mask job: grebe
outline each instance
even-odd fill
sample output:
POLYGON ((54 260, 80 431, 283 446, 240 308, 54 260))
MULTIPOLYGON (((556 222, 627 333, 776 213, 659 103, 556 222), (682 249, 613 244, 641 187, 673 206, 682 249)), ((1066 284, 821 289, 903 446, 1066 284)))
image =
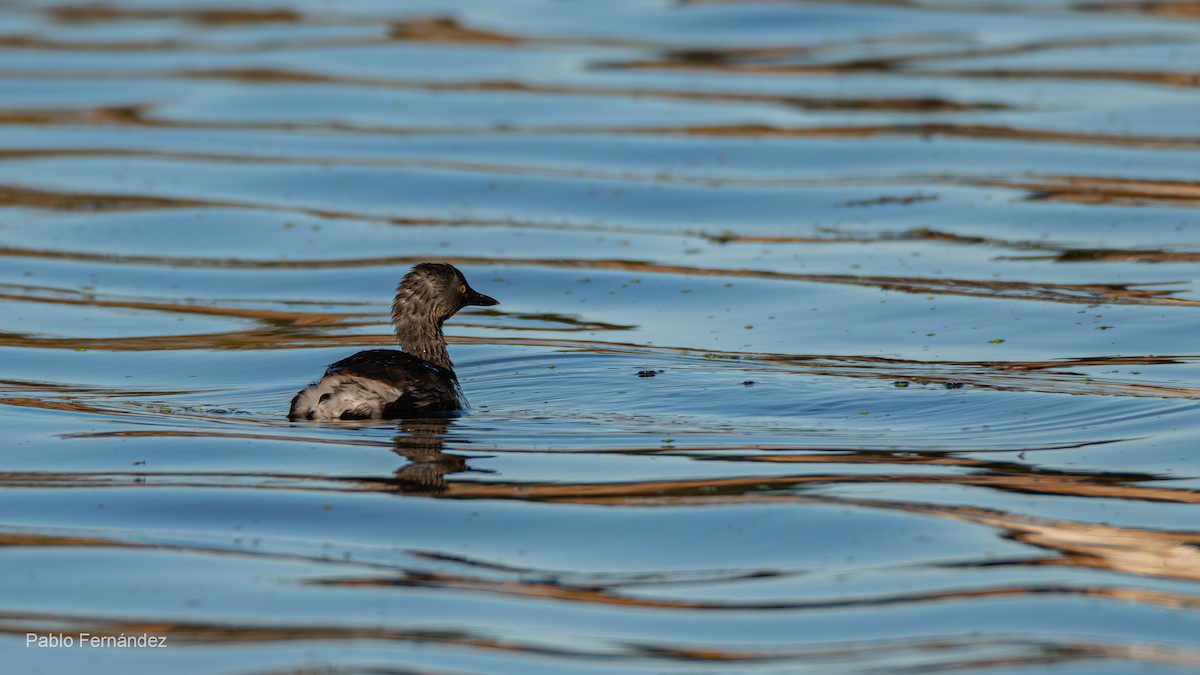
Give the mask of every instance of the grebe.
POLYGON ((318 421, 384 419, 456 410, 466 405, 447 351, 442 329, 443 322, 467 305, 490 306, 499 304, 497 300, 473 290, 458 269, 446 263, 422 263, 413 267, 400 282, 392 306, 392 320, 401 350, 375 349, 361 351, 329 366, 322 378, 299 392, 291 402, 289 419, 318 421))

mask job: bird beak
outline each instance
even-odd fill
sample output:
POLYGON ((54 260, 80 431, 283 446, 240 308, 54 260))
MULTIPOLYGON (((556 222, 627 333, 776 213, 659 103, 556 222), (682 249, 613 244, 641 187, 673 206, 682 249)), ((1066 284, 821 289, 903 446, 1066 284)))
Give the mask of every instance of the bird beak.
POLYGON ((466 305, 490 306, 499 305, 498 301, 491 297, 477 292, 472 289, 468 289, 466 296, 466 305))

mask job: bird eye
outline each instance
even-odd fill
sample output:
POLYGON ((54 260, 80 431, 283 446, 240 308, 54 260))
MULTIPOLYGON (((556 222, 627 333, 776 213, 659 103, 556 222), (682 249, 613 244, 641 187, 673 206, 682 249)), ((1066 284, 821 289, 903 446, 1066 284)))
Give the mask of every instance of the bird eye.
POLYGON ((465 294, 468 287, 464 284, 460 284, 458 288, 459 293, 461 294, 465 294))

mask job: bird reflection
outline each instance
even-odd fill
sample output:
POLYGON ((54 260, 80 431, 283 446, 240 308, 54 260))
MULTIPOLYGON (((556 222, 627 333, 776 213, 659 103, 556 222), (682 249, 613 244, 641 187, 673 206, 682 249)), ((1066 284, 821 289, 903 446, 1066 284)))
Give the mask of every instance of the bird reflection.
POLYGON ((397 433, 393 440, 395 452, 408 462, 395 471, 394 489, 401 494, 426 495, 442 494, 447 488, 445 475, 468 470, 467 459, 458 455, 443 453, 443 447, 448 431, 454 422, 454 416, 406 418, 397 420, 397 433))

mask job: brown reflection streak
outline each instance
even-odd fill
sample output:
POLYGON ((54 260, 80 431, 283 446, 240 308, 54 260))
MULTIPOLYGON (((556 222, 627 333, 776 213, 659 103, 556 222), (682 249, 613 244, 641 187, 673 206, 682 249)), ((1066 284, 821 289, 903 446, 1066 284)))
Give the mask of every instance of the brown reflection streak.
POLYGON ((245 330, 203 334, 100 338, 60 337, 44 337, 22 334, 0 333, 0 346, 81 350, 138 351, 212 349, 228 350, 302 348, 348 346, 395 346, 395 336, 322 335, 318 334, 295 335, 290 328, 270 326, 245 330))
POLYGON ((1014 69, 923 69, 906 71, 908 75, 924 76, 989 78, 994 79, 1039 79, 1116 81, 1174 87, 1192 88, 1200 86, 1200 71, 1192 72, 1112 70, 1050 69, 1014 69))
POLYGON ((993 186, 1026 190, 1032 193, 1034 199, 1089 204, 1139 204, 1200 205, 1200 183, 1187 181, 1152 180, 1084 176, 1046 176, 1042 182, 1012 181, 975 181, 980 186, 993 186))
MULTIPOLYGON (((191 42, 173 39, 151 40, 101 40, 97 41, 75 40, 61 40, 45 37, 26 35, 0 35, 0 49, 13 49, 92 52, 159 52, 186 49, 194 49, 202 46, 191 42)), ((216 45, 204 45, 205 49, 220 50, 216 45)))
POLYGON ((136 195, 91 194, 75 193, 57 193, 10 186, 0 185, 0 206, 10 206, 60 210, 101 211, 176 208, 214 206, 212 202, 192 200, 151 197, 136 195))
POLYGON ((1122 262, 1176 264, 1200 262, 1200 252, 1180 252, 1176 251, 1127 249, 1075 249, 1067 248, 1055 254, 1048 255, 1006 256, 997 256, 997 260, 1050 260, 1061 263, 1089 263, 1122 262))
MULTIPOLYGON (((977 236, 961 235, 921 227, 897 232, 834 233, 827 236, 761 235, 742 234, 731 230, 714 233, 700 232, 699 235, 712 242, 720 244, 735 243, 767 243, 776 244, 799 243, 857 243, 906 242, 923 240, 948 242, 963 244, 980 244, 999 247, 1025 249, 1023 248, 1054 250, 1055 246, 1042 241, 1010 241, 977 236)), ((859 204, 866 203, 888 204, 903 203, 903 199, 888 195, 870 200, 860 200, 859 204)))
MULTIPOLYGON (((1200 202, 1200 183, 1193 182, 1083 176, 1045 176, 1042 183, 1016 179, 940 175, 857 178, 851 177, 831 180, 726 178, 718 176, 659 174, 654 175, 575 169, 565 169, 471 162, 392 159, 339 159, 285 156, 248 156, 207 153, 143 150, 57 149, 0 150, 0 160, 34 157, 142 157, 197 161, 244 162, 283 164, 333 164, 347 166, 386 166, 522 176, 547 176, 561 178, 691 185, 789 188, 888 182, 910 183, 917 182, 1030 191, 1031 199, 1089 204, 1161 204, 1185 206, 1200 202)), ((473 224, 570 230, 583 228, 557 224, 531 224, 507 221, 456 221, 449 223, 433 219, 382 218, 352 213, 244 202, 179 199, 134 195, 59 193, 12 186, 0 186, 0 204, 62 210, 124 210, 158 208, 212 207, 284 210, 330 218, 352 218, 410 225, 473 224)), ((843 202, 836 206, 898 203, 904 205, 936 198, 920 194, 900 197, 888 195, 865 201, 843 202)), ((608 227, 608 231, 633 232, 664 236, 662 231, 608 227)))
MULTIPOLYGON (((705 125, 666 127, 607 127, 585 126, 450 128, 372 126, 342 122, 230 122, 175 120, 149 117, 147 105, 86 108, 0 110, 0 122, 8 124, 60 125, 64 124, 130 125, 167 128, 299 131, 330 131, 375 134, 433 135, 528 134, 681 135, 685 136, 809 138, 892 136, 953 136, 987 139, 1187 150, 1200 146, 1200 138, 1021 128, 995 125, 940 122, 874 125, 785 127, 765 124, 705 125)), ((906 103, 907 99, 831 99, 757 94, 742 92, 685 91, 572 87, 567 88, 506 82, 437 83, 385 81, 370 85, 434 91, 487 91, 491 92, 657 98, 721 102, 739 102, 850 110, 908 108, 916 111, 930 103, 906 103)), ((253 81, 304 82, 327 81, 326 77, 286 71, 254 71, 234 72, 231 77, 253 81)), ((966 109, 970 105, 945 102, 936 107, 966 109)), ((21 74, 0 71, 0 77, 15 77, 21 74)), ((105 77, 101 74, 78 75, 82 78, 105 77)), ((133 73, 121 77, 137 79, 140 75, 133 73)), ((55 76, 38 72, 38 78, 55 76)), ((215 78, 222 73, 208 73, 215 78)))
POLYGON ((1097 377, 1086 377, 1068 371, 1050 372, 1065 368, 1113 365, 1140 364, 1150 365, 1193 361, 1197 357, 1135 356, 1114 356, 1110 362, 1105 357, 1022 362, 1016 361, 920 361, 864 356, 816 356, 731 353, 727 356, 719 354, 714 357, 777 363, 800 368, 812 374, 846 377, 860 377, 891 380, 898 378, 921 384, 963 383, 987 389, 1029 392, 1036 391, 1052 393, 1173 398, 1200 398, 1200 388, 1115 381, 1097 377))
POLYGON ((61 536, 31 533, 0 533, 0 547, 108 547, 121 546, 110 540, 91 537, 69 536, 61 536))
MULTIPOLYGON (((147 125, 146 112, 140 105, 123 106, 89 107, 54 109, 21 108, 10 110, 0 109, 0 124, 11 125, 77 125, 81 124, 92 125, 147 125)), ((19 152, 7 148, 4 153, 19 152)), ((5 191, 15 188, 5 187, 5 191)))
POLYGON ((902 71, 906 74, 926 75, 926 71, 904 70, 905 66, 912 63, 1022 55, 1051 51, 1151 44, 1185 43, 1183 38, 1168 34, 1066 38, 990 47, 955 47, 930 51, 815 63, 775 62, 769 60, 800 57, 809 55, 802 49, 750 50, 730 49, 709 49, 702 52, 703 58, 695 58, 692 52, 668 52, 658 59, 609 62, 599 67, 618 69, 684 70, 712 70, 724 73, 782 74, 842 73, 847 72, 891 72, 902 71))
MULTIPOLYGON (((1140 644, 1130 645, 1096 644, 1064 641, 1044 642, 1024 637, 1016 638, 990 637, 968 641, 954 639, 908 640, 896 645, 869 646, 847 649, 824 649, 804 653, 807 658, 835 659, 835 670, 846 663, 847 658, 877 658, 881 666, 870 670, 901 675, 924 675, 935 672, 966 671, 982 672, 996 668, 1013 668, 1065 664, 1073 661, 1110 660, 1147 661, 1183 665, 1200 664, 1200 654, 1168 648, 1150 647, 1140 644), (987 654, 1001 651, 1012 655, 971 658, 954 652, 982 647, 987 654), (932 659, 933 663, 923 663, 907 667, 899 664, 911 663, 913 654, 932 659)), ((679 659, 709 659, 719 661, 742 660, 733 658, 734 654, 726 650, 690 646, 685 648, 646 644, 641 650, 648 656, 679 659)))
MULTIPOLYGON (((614 483, 528 483, 460 481, 446 484, 443 497, 467 499, 512 499, 536 501, 589 501, 600 498, 652 497, 665 499, 718 494, 726 497, 818 486, 866 483, 906 484, 954 484, 1022 493, 1185 504, 1200 503, 1200 491, 1149 487, 1137 483, 1156 480, 1154 476, 1058 472, 1013 466, 1003 471, 992 463, 981 463, 973 468, 988 467, 989 473, 957 474, 813 474, 793 476, 750 476, 714 479, 668 480, 614 483)), ((271 479, 256 488, 300 489, 303 482, 307 489, 342 491, 394 491, 393 479, 263 472, 176 472, 134 471, 126 472, 75 472, 71 473, 19 472, 0 473, 0 485, 53 487, 126 487, 132 483, 147 487, 180 487, 195 479, 271 479), (323 489, 318 484, 335 485, 323 489)), ((105 436, 147 436, 151 437, 212 436, 294 441, 295 437, 258 434, 214 434, 210 432, 132 432, 87 433, 88 437, 105 436)), ((819 461, 815 459, 766 457, 721 458, 725 461, 785 463, 819 461)), ((422 459, 432 457, 428 448, 417 447, 405 439, 395 450, 413 462, 412 452, 420 451, 422 459)), ((863 463, 851 455, 840 455, 822 460, 845 464, 863 463)), ((913 460, 916 464, 939 465, 938 460, 913 460)), ((242 482, 227 487, 246 488, 242 482)), ((221 483, 194 483, 218 487, 221 483)), ((461 465, 454 464, 453 471, 463 470, 461 465)), ((362 441, 359 445, 378 445, 362 441)))
POLYGON ((1171 86, 1193 87, 1200 83, 1200 72, 1171 72, 1150 70, 1041 68, 1037 69, 1005 68, 957 68, 951 69, 915 68, 911 65, 925 62, 1021 55, 1050 51, 1104 48, 1115 46, 1174 43, 1182 42, 1183 38, 1171 35, 1146 35, 1138 36, 1096 37, 1039 41, 1007 46, 954 48, 934 51, 844 60, 801 63, 767 60, 756 54, 743 54, 735 50, 709 50, 703 59, 687 58, 687 54, 666 52, 661 58, 606 62, 593 67, 617 70, 658 70, 713 71, 725 74, 778 75, 895 74, 907 76, 972 77, 1027 79, 1112 80, 1171 86))
POLYGON ((794 108, 822 110, 874 110, 900 113, 950 111, 956 112, 1007 109, 1005 105, 990 103, 966 103, 933 98, 839 98, 750 93, 737 91, 717 91, 656 89, 633 87, 533 84, 516 81, 433 82, 326 75, 301 71, 265 68, 239 69, 193 70, 158 75, 204 79, 227 79, 254 82, 297 82, 414 89, 434 92, 453 91, 480 91, 491 92, 662 99, 672 100, 774 104, 794 108))
POLYGON ((555 501, 609 497, 648 496, 666 498, 674 496, 702 494, 714 491, 724 494, 790 489, 812 485, 865 483, 949 483, 993 488, 1025 493, 1079 497, 1110 498, 1177 503, 1200 503, 1200 492, 1128 485, 1111 484, 1105 475, 1040 473, 1036 475, 935 475, 925 476, 905 474, 770 476, 756 476, 719 479, 637 482, 633 483, 552 484, 455 483, 446 493, 448 497, 471 498, 514 498, 555 501))
POLYGON ((1078 596, 1112 599, 1140 604, 1181 609, 1200 609, 1200 597, 1145 589, 1113 587, 1078 587, 1062 585, 1032 585, 903 594, 859 599, 838 599, 811 601, 707 602, 634 597, 616 594, 609 588, 579 587, 557 582, 529 582, 496 580, 437 573, 426 573, 392 577, 325 578, 313 582, 321 585, 347 587, 417 587, 490 593, 510 597, 545 599, 579 603, 645 608, 710 611, 794 611, 878 607, 934 602, 968 602, 981 599, 1043 595, 1078 596))
POLYGON ((346 321, 348 317, 368 316, 364 314, 340 314, 301 312, 287 312, 275 310, 250 309, 205 305, 126 300, 122 301, 91 298, 72 298, 22 295, 0 292, 0 300, 13 300, 17 301, 101 307, 113 307, 149 311, 160 311, 184 314, 195 314, 236 318, 254 319, 263 323, 294 326, 330 326, 334 325, 353 326, 366 324, 346 321))
MULTIPOLYGON (((1057 262, 1112 262, 1187 263, 1200 261, 1200 252, 1182 251, 1170 251, 1159 249, 1088 249, 1076 248, 1045 240, 1009 240, 979 236, 965 235, 919 227, 910 230, 854 233, 831 230, 827 236, 750 235, 729 231, 716 233, 700 232, 700 236, 716 244, 766 243, 770 244, 877 243, 923 241, 931 241, 1012 249, 1051 252, 1046 255, 1021 255, 995 256, 996 260, 1051 260, 1057 262)), ((883 203, 900 203, 900 199, 888 194, 871 201, 888 200, 883 203)))
MULTIPOLYGON (((432 92, 490 92, 517 94, 655 99, 724 103, 754 103, 815 110, 853 111, 876 111, 902 113, 959 112, 1002 110, 1010 106, 994 103, 970 103, 928 97, 916 98, 839 98, 793 95, 766 94, 740 91, 722 91, 603 86, 536 84, 517 81, 485 80, 461 82, 440 82, 342 76, 275 68, 259 67, 157 72, 97 73, 0 71, 0 77, 137 80, 152 77, 156 79, 218 79, 252 83, 317 84, 376 88, 381 87, 432 92)), ((188 122, 138 117, 136 123, 151 126, 194 128, 277 129, 281 130, 318 129, 354 130, 354 126, 341 123, 316 123, 188 122)), ((518 128, 458 129, 407 129, 392 127, 356 127, 360 130, 396 133, 445 133, 516 132, 518 128)), ((565 131, 603 133, 604 127, 547 127, 540 130, 548 132, 565 131)), ((34 123, 39 119, 36 113, 15 111, 8 113, 34 123)), ((44 115, 71 115, 70 111, 48 111, 44 115)), ((114 117, 116 123, 133 123, 135 119, 114 117)))
MULTIPOLYGON (((1200 5, 1194 0, 1126 0, 1110 2, 1080 2, 1061 5, 1048 5, 1054 12, 1101 13, 1127 13, 1157 15, 1172 17, 1200 17, 1200 5)), ((843 4, 896 7, 902 7, 919 10, 930 10, 960 13, 1012 14, 1039 14, 1036 4, 993 2, 967 2, 951 0, 843 0, 843 4)), ((734 4, 752 0, 678 0, 681 5, 734 4)), ((811 2, 814 0, 753 0, 757 2, 811 2)))
POLYGON ((403 573, 410 571, 398 565, 322 555, 318 556, 293 553, 279 553, 256 548, 245 548, 166 543, 128 539, 102 538, 67 535, 0 531, 0 547, 50 548, 67 547, 126 549, 130 550, 179 552, 199 555, 222 556, 277 560, 287 562, 298 562, 378 573, 384 571, 403 573))
POLYGON ((661 99, 697 101, 756 103, 774 104, 788 107, 823 110, 871 110, 897 112, 965 111, 1006 109, 1004 105, 984 103, 964 103, 932 98, 839 98, 765 94, 731 91, 678 90, 631 87, 537 84, 512 81, 437 82, 368 78, 354 78, 278 69, 224 69, 220 70, 191 70, 169 75, 205 79, 228 79, 258 82, 302 82, 393 87, 431 91, 471 91, 661 99))
MULTIPOLYGON (((939 175, 883 177, 875 176, 866 181, 849 177, 836 180, 758 179, 731 179, 707 176, 646 175, 475 163, 393 159, 384 161, 342 160, 343 165, 397 166, 456 171, 689 185, 731 185, 755 187, 812 187, 831 184, 848 185, 870 182, 934 183, 1027 191, 1034 200, 1107 205, 1134 205, 1155 204, 1182 206, 1200 205, 1200 182, 1068 175, 1043 177, 1040 182, 1018 179, 939 175)), ((231 201, 196 200, 130 195, 66 193, 0 185, 0 204, 60 210, 121 210, 213 207, 282 210, 338 219, 380 220, 394 224, 415 225, 452 224, 434 219, 382 218, 346 212, 231 201)), ((280 163, 314 163, 327 161, 300 157, 254 157, 149 151, 91 150, 19 150, 0 153, 0 158, 31 156, 127 156, 168 157, 209 161, 246 161, 280 163)), ((466 221, 453 223, 464 225, 500 225, 508 227, 539 227, 535 224, 504 221, 466 221)), ((568 230, 581 228, 562 225, 541 224, 544 228, 568 230)), ((660 231, 642 231, 647 234, 665 235, 660 231)), ((609 228, 613 231, 635 232, 635 230, 609 228)))
POLYGON ((166 9, 135 9, 105 4, 94 3, 50 7, 45 10, 57 21, 71 23, 141 20, 179 20, 208 25, 226 25, 272 23, 298 23, 302 17, 292 10, 282 9, 210 8, 166 9))
MULTIPOLYGON (((390 158, 384 159, 222 154, 218 153, 148 150, 55 148, 51 149, 36 149, 0 150, 0 160, 6 160, 48 157, 129 157, 211 162, 299 165, 397 167, 521 176, 546 176, 558 178, 693 185, 727 184, 734 185, 787 187, 790 181, 715 178, 664 173, 653 175, 622 172, 456 161, 390 158)), ((276 205, 247 202, 213 201, 208 202, 191 201, 180 204, 163 204, 159 208, 175 208, 205 204, 220 207, 264 208, 279 210, 276 205)), ((61 203, 46 198, 52 193, 9 187, 12 192, 34 193, 31 197, 44 200, 43 208, 70 209, 74 195, 64 194, 61 203)), ((378 220, 370 215, 360 216, 352 212, 337 212, 291 207, 287 210, 338 217, 378 220)), ((442 224, 436 220, 431 219, 396 219, 403 224, 442 224)), ((481 221, 517 227, 520 221, 481 221)), ((662 231, 640 230, 645 233, 662 235, 662 231)), ((796 184, 805 185, 807 180, 796 184)))
MULTIPOLYGON (((111 403, 107 406, 102 403, 117 397, 164 397, 183 394, 194 394, 196 391, 142 391, 105 388, 72 387, 51 385, 40 383, 0 380, 0 405, 46 410, 82 413, 110 417, 117 414, 124 417, 153 415, 177 417, 182 412, 178 407, 159 404, 138 404, 131 402, 111 403), (22 396, 10 394, 34 392, 41 396, 22 396)), ((212 422, 211 416, 204 419, 212 422)))
MULTIPOLYGON (((402 226, 469 227, 493 227, 574 232, 593 232, 655 236, 678 236, 658 230, 620 226, 576 224, 505 219, 499 220, 460 218, 401 217, 297 207, 282 204, 209 200, 193 200, 118 194, 95 194, 51 191, 10 185, 0 185, 0 207, 13 206, 55 210, 87 212, 117 210, 170 209, 201 208, 265 210, 308 215, 334 220, 354 220, 402 226)), ((0 150, 0 160, 17 156, 31 156, 58 155, 61 151, 14 151, 0 150)), ((83 155, 110 155, 111 151, 79 151, 83 155)), ((20 254, 21 249, 0 248, 0 254, 20 254)), ((75 156, 76 150, 62 151, 68 156, 75 156)), ((141 151, 131 154, 142 155, 141 151)), ((474 169, 482 168, 475 164, 474 169)), ((103 256, 107 254, 89 254, 103 256)))
MULTIPOLYGON (((855 275, 790 273, 765 270, 709 268, 613 259, 581 259, 499 258, 455 256, 441 258, 455 265, 617 270, 648 274, 667 274, 712 277, 747 278, 855 285, 909 293, 936 294, 1062 302, 1076 304, 1119 304, 1200 306, 1200 300, 1169 297, 1179 291, 1138 288, 1147 284, 1062 284, 1009 281, 855 275)), ((178 267, 268 269, 343 269, 359 267, 404 266, 423 261, 424 257, 396 256, 351 259, 271 260, 128 255, 44 250, 0 247, 0 255, 9 256, 96 262, 155 265, 178 267)))
MULTIPOLYGON (((282 321, 267 321, 267 325, 255 328, 217 333, 98 338, 70 337, 50 337, 28 334, 0 332, 0 346, 81 350, 135 351, 214 349, 232 350, 255 349, 290 349, 375 346, 396 346, 396 337, 390 334, 370 335, 338 335, 310 330, 314 328, 325 329, 335 325, 341 329, 386 322, 381 318, 378 322, 348 322, 344 321, 310 322, 303 326, 282 321)), ((551 332, 591 332, 599 330, 627 330, 629 326, 588 322, 580 322, 576 325, 567 327, 541 326, 536 330, 551 332)), ((498 344, 549 345, 555 341, 500 338, 489 343, 498 344)), ((480 325, 459 320, 456 325, 462 329, 480 325)), ((462 342, 462 338, 447 337, 450 342, 462 342)), ((220 315, 219 307, 210 313, 220 315)), ((524 330, 519 327, 513 327, 509 330, 524 330)), ((571 324, 565 318, 558 320, 571 324)), ((555 320, 548 316, 544 320, 555 320)))
POLYGON ((743 235, 733 232, 723 232, 715 234, 699 233, 705 238, 715 243, 796 243, 879 242, 924 240, 1025 250, 1047 251, 1052 253, 1045 255, 996 256, 996 260, 1049 260, 1062 263, 1117 262, 1128 262, 1172 264, 1200 262, 1200 252, 1190 251, 1172 251, 1160 249, 1126 249, 1076 248, 1044 240, 1007 240, 978 236, 962 235, 920 227, 898 232, 875 232, 860 234, 843 233, 825 237, 743 235))
MULTIPOLYGON (((63 438, 223 438, 262 441, 302 442, 314 444, 325 443, 342 446, 380 447, 387 444, 372 440, 348 438, 344 436, 328 437, 308 437, 295 434, 274 434, 243 432, 224 432, 208 429, 197 431, 174 429, 156 429, 152 430, 135 430, 83 432, 59 436, 63 438)), ((72 473, 68 474, 42 473, 0 473, 4 480, 25 480, 70 481, 77 477, 81 480, 96 477, 104 478, 107 474, 72 473)), ((286 479, 311 479, 315 477, 301 474, 255 473, 242 474, 189 472, 187 476, 255 476, 286 479)), ((282 428, 294 428, 293 423, 272 419, 258 419, 254 421, 261 425, 282 428)), ((121 480, 157 476, 155 472, 144 471, 133 474, 120 474, 121 480)), ((212 417, 205 417, 207 421, 212 421, 212 417)))
POLYGON ((696 125, 684 127, 648 127, 604 130, 604 133, 738 137, 805 138, 893 136, 913 136, 917 137, 950 136, 973 138, 1111 146, 1171 149, 1189 149, 1200 146, 1200 138, 1177 136, 1157 136, 1114 134, 1031 129, 995 125, 942 123, 874 125, 794 127, 760 124, 720 125, 696 125))
POLYGON ((89 405, 73 400, 57 400, 37 398, 5 396, 0 398, 0 405, 6 405, 38 409, 72 412, 95 413, 107 412, 98 407, 89 405))
POLYGON ((452 17, 416 17, 392 23, 389 36, 397 39, 409 41, 443 43, 498 45, 509 46, 524 43, 525 39, 511 35, 468 27, 452 17))
POLYGON ((1193 0, 1173 1, 1114 2, 1099 3, 1095 2, 1088 2, 1076 4, 1070 8, 1076 11, 1094 12, 1133 13, 1174 18, 1195 19, 1200 18, 1200 4, 1193 0))

